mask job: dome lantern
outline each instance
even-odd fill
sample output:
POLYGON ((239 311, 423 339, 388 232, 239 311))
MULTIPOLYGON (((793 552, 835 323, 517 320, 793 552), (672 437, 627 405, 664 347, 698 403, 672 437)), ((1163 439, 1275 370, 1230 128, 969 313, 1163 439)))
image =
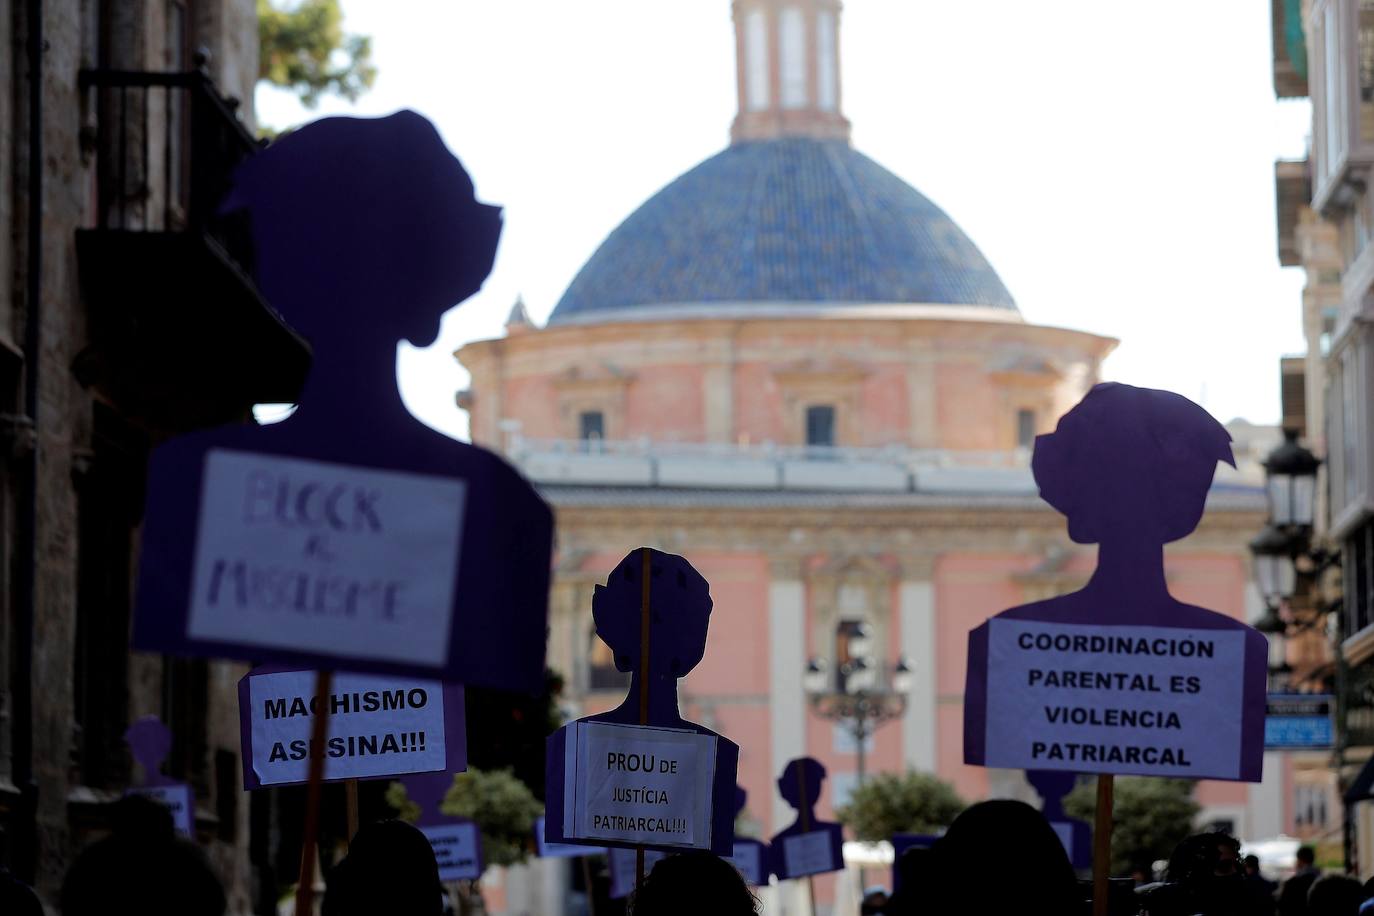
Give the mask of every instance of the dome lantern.
POLYGON ((850 125, 840 109, 839 23, 841 8, 840 0, 735 0, 733 10, 737 42, 739 112, 731 129, 732 143, 790 137, 849 141, 850 125))

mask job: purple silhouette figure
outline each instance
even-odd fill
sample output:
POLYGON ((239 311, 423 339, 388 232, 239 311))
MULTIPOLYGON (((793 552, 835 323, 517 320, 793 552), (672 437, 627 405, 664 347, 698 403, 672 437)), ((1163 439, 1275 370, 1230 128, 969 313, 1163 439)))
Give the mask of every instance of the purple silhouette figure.
POLYGON ((241 165, 223 210, 247 212, 252 232, 256 277, 267 299, 310 344, 314 360, 293 416, 276 425, 223 427, 175 438, 156 449, 151 460, 134 641, 141 649, 388 673, 418 673, 497 688, 537 691, 543 682, 552 521, 550 510, 518 472, 487 450, 451 440, 411 417, 395 384, 396 346, 403 339, 423 348, 436 339, 441 314, 479 289, 491 267, 500 230, 499 209, 476 202, 472 182, 427 119, 403 110, 381 119, 327 118, 293 132, 241 165), (345 471, 368 481, 349 490, 320 482, 243 498, 244 515, 339 537, 370 529, 421 550, 435 539, 429 531, 412 531, 416 510, 435 501, 414 494, 404 512, 373 501, 380 479, 407 481, 415 494, 444 492, 461 511, 439 513, 439 527, 457 546, 452 572, 412 572, 402 581, 347 581, 347 568, 313 575, 331 560, 329 538, 321 538, 271 569, 216 568, 214 600, 234 600, 244 622, 232 633, 195 630, 195 605, 206 587, 196 572, 197 542, 233 513, 223 508, 207 528, 198 523, 209 484, 206 468, 212 453, 307 460, 309 473, 345 471), (446 637, 416 640, 435 652, 383 652, 365 637, 328 645, 329 630, 363 618, 406 620, 406 601, 426 574, 453 595, 448 608, 416 598, 426 614, 451 615, 446 637), (272 638, 273 620, 294 620, 316 613, 318 639, 272 638))
POLYGON ((817 821, 814 810, 819 799, 826 773, 824 766, 812 757, 793 759, 786 766, 777 781, 778 790, 783 799, 798 812, 797 820, 773 837, 769 844, 770 869, 780 879, 791 879, 843 869, 843 837, 841 824, 817 821))
MULTIPOLYGON (((578 721, 679 729, 718 738, 712 797, 712 852, 727 857, 732 854, 735 789, 739 747, 725 737, 681 717, 678 703, 677 680, 685 676, 703 659, 712 605, 708 582, 682 557, 650 549, 650 656, 647 676, 641 663, 641 643, 643 547, 628 554, 609 576, 607 585, 594 588, 593 614, 597 635, 611 648, 618 671, 633 673, 627 699, 613 710, 578 721), (641 691, 647 688, 647 704, 641 717, 641 691)), ((559 813, 563 810, 567 726, 550 736, 547 747, 547 806, 546 837, 549 842, 565 842, 565 825, 559 813)), ((593 844, 628 847, 643 845, 597 840, 593 844)))
POLYGON ((161 765, 170 753, 172 745, 172 733, 158 717, 149 715, 138 718, 126 731, 124 737, 130 748, 131 755, 144 771, 143 786, 160 786, 175 785, 175 782, 161 772, 161 765))
POLYGON ((1218 461, 1234 465, 1228 433, 1205 411, 1179 394, 1112 383, 1096 385, 1079 404, 1062 417, 1055 432, 1037 438, 1031 466, 1042 498, 1067 517, 1069 537, 1078 544, 1099 544, 1097 568, 1083 590, 1004 611, 971 632, 965 702, 965 762, 979 765, 1259 780, 1261 763, 1267 642, 1259 632, 1223 614, 1177 601, 1167 590, 1163 545, 1188 536, 1200 522, 1218 461), (1084 726, 1070 744, 1036 740, 1040 724, 1084 726), (1026 739, 1024 752, 1003 741, 989 748, 987 734, 1002 726, 1026 739), (989 686, 990 679, 1013 677, 1009 663, 1024 656, 1032 666, 1024 680, 989 686), (993 631, 1016 639, 1001 656, 993 631), (1031 704, 1019 712, 1012 711, 1016 703, 1031 704))
POLYGON ((448 771, 420 774, 410 774, 401 779, 409 799, 418 805, 420 812, 415 824, 431 843, 438 861, 440 876, 443 880, 461 880, 479 877, 483 869, 483 855, 480 830, 472 819, 446 815, 440 808, 449 790, 454 785, 454 774, 448 771), (457 850, 469 847, 473 850, 470 858, 460 856, 457 850))
POLYGON ((1065 771, 1027 770, 1026 775, 1027 780, 1040 796, 1042 801, 1041 812, 1046 820, 1060 837, 1071 862, 1076 869, 1089 869, 1092 864, 1092 852, 1091 825, 1084 821, 1069 817, 1063 808, 1063 799, 1074 787, 1079 774, 1065 771))
MULTIPOLYGON (((768 845, 760 840, 736 836, 734 843, 734 850, 731 860, 750 885, 757 886, 767 885, 770 866, 768 855, 768 845)), ((734 818, 737 822, 746 806, 748 794, 743 787, 736 785, 734 818)))

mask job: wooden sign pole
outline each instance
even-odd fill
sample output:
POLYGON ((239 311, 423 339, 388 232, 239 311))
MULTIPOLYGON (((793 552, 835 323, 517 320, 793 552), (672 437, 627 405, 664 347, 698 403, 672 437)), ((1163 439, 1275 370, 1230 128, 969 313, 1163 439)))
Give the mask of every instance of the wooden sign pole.
POLYGON ((359 828, 359 809, 358 782, 356 778, 345 781, 347 829, 347 842, 351 843, 359 828))
POLYGON ((307 916, 313 912, 314 880, 324 759, 324 749, 328 731, 328 698, 332 688, 333 671, 317 671, 315 684, 316 712, 312 723, 311 748, 320 752, 310 754, 299 883, 296 894, 295 913, 307 916))
MULTIPOLYGON (((645 546, 641 551, 642 562, 641 573, 641 604, 639 722, 641 726, 648 724, 649 714, 650 638, 651 550, 645 546)), ((636 849, 636 894, 642 888, 645 872, 645 848, 639 845, 636 849)))
MULTIPOLYGON (((799 811, 801 826, 803 834, 810 832, 811 828, 810 818, 811 810, 811 802, 807 794, 805 774, 805 767, 800 765, 796 767, 797 774, 800 804, 799 811)), ((812 916, 816 916, 816 907, 814 883, 814 875, 806 875, 808 895, 808 905, 812 916)))
POLYGON ((1102 774, 1097 776, 1097 796, 1093 840, 1093 916, 1109 916, 1109 882, 1113 817, 1114 787, 1114 775, 1102 774))

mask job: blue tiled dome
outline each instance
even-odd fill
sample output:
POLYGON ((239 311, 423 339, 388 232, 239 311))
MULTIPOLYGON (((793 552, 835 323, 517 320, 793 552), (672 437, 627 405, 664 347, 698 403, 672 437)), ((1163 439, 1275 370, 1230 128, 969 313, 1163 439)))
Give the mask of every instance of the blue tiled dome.
POLYGON ((712 303, 907 303, 986 306, 1016 311, 1015 301, 975 245, 941 209, 893 174, 841 141, 783 139, 736 144, 694 168, 657 193, 613 231, 575 278, 549 319, 551 324, 638 307, 712 303))

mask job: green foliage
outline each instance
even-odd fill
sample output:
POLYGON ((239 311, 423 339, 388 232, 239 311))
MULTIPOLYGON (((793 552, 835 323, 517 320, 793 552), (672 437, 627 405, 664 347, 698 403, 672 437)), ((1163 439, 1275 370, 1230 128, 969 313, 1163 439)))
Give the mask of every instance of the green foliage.
MULTIPOLYGON (((527 859, 536 817, 543 813, 543 806, 524 785, 507 770, 487 771, 472 768, 457 774, 439 809, 447 815, 468 818, 476 823, 481 833, 484 860, 487 865, 510 865, 522 863, 527 859)), ((388 788, 387 801, 404 821, 415 821, 420 814, 418 805, 408 799, 402 782, 394 782, 388 788)))
POLYGON ((279 7, 270 0, 257 0, 260 48, 259 79, 293 91, 307 107, 314 108, 322 95, 332 92, 352 102, 373 85, 377 72, 371 61, 371 42, 370 37, 348 34, 342 30, 342 12, 338 0, 301 0, 279 7))
POLYGON ((889 839, 897 833, 929 833, 948 826, 967 805, 950 785, 930 774, 911 771, 905 774, 884 773, 872 776, 852 792, 849 803, 835 811, 841 822, 853 829, 858 839, 871 842, 889 839))
MULTIPOLYGON (((1188 780, 1145 777, 1117 777, 1114 781, 1112 858, 1112 874, 1127 875, 1133 867, 1144 866, 1170 856, 1177 844, 1193 832, 1193 823, 1201 808, 1192 797, 1195 782, 1188 780)), ((1071 816, 1092 823, 1096 807, 1096 779, 1082 779, 1064 801, 1065 812, 1071 816)))

